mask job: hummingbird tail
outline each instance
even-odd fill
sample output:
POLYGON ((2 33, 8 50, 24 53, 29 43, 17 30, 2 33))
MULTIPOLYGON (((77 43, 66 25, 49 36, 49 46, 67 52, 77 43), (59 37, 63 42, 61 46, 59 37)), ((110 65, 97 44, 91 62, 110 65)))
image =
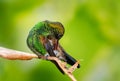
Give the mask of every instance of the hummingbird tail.
MULTIPOLYGON (((74 65, 77 61, 71 56, 64 51, 63 52, 66 58, 67 63, 71 65, 74 65)), ((78 64, 77 68, 80 68, 80 64, 78 64)))
POLYGON ((54 63, 59 70, 62 74, 65 74, 63 70, 61 68, 56 61, 52 61, 50 62, 54 63))

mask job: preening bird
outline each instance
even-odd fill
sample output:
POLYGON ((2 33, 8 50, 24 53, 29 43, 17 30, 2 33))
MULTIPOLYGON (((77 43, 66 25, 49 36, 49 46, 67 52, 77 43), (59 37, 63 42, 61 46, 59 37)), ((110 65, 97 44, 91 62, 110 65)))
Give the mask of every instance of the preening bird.
MULTIPOLYGON (((38 57, 42 56, 46 56, 47 59, 47 56, 52 56, 56 57, 61 60, 72 66, 73 65, 76 63, 76 60, 65 51, 60 44, 59 41, 62 37, 63 36, 65 31, 63 25, 59 22, 52 22, 47 20, 45 21, 40 22, 33 27, 29 33, 28 37, 27 38, 27 44, 30 49, 36 54, 38 55, 38 57)), ((64 74, 64 72, 58 65, 55 61, 52 61, 63 74, 64 74)), ((80 64, 78 64, 77 68, 81 67, 80 66, 80 64)))

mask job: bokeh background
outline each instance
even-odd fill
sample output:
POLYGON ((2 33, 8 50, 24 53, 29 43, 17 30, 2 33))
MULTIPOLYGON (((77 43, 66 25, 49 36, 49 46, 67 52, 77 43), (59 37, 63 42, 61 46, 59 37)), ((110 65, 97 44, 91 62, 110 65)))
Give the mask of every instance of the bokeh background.
MULTIPOLYGON (((56 21, 62 22, 64 26, 66 31, 64 36, 63 37, 60 41, 61 44, 68 53, 77 59, 80 60, 81 68, 76 70, 74 73, 75 76, 78 81, 120 81, 120 0, 0 0, 0 46, 27 52, 31 52, 28 48, 26 44, 26 40, 29 30, 37 23, 41 21, 47 20, 56 21)), ((54 65, 50 62, 37 59, 35 59, 28 61, 21 61, 19 60, 13 61, 0 58, 0 81, 55 81, 70 81, 70 80, 66 75, 62 75, 54 65)))

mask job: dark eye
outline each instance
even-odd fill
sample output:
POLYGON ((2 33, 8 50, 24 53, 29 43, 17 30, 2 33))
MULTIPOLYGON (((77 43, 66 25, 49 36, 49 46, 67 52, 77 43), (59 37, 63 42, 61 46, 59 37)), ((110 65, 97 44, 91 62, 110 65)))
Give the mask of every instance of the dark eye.
POLYGON ((58 38, 60 39, 63 35, 62 34, 58 34, 58 38))
POLYGON ((64 35, 61 34, 58 36, 62 37, 64 35))

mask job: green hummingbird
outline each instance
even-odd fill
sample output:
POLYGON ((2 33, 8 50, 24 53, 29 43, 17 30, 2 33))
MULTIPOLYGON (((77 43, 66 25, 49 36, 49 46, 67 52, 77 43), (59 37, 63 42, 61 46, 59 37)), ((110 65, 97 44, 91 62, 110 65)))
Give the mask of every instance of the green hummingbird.
MULTIPOLYGON (((52 56, 56 57, 61 60, 68 63, 70 65, 74 65, 76 62, 76 60, 67 53, 66 52, 62 47, 59 42, 59 41, 64 34, 65 30, 63 26, 60 22, 52 22, 47 20, 45 21, 40 22, 33 27, 29 33, 28 37, 27 38, 27 44, 30 49, 36 54, 39 56, 37 57, 45 56, 47 59, 47 56, 52 56)), ((64 74, 64 72, 58 65, 55 61, 52 61, 63 74, 64 74)), ((81 67, 80 66, 80 64, 78 64, 77 68, 81 67)))

